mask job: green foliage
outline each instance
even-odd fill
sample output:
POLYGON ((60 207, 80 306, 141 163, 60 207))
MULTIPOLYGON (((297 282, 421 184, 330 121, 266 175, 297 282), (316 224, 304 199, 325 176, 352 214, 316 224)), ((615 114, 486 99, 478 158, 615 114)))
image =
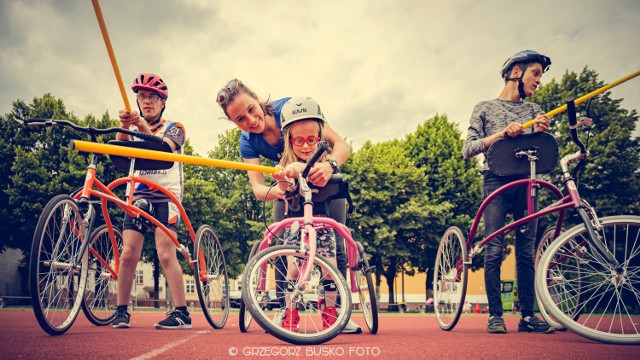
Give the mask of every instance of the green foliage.
MULTIPOLYGON (((622 99, 611 99, 609 91, 594 98, 590 108, 590 115, 594 123, 588 143, 589 156, 587 164, 580 178, 579 189, 581 196, 594 206, 599 216, 619 214, 640 214, 640 139, 631 137, 639 120, 635 109, 631 111, 620 108, 622 99)), ((544 111, 549 111, 564 104, 567 98, 578 98, 600 88, 605 85, 599 78, 596 72, 585 67, 581 73, 566 72, 559 82, 554 79, 548 84, 541 87, 531 99, 541 105, 544 111)), ((567 115, 564 111, 553 118, 550 132, 557 138, 560 148, 560 156, 576 152, 578 147, 571 141, 567 115)), ((561 185, 561 172, 559 167, 548 176, 556 185, 561 185)), ((587 143, 587 133, 582 126, 578 131, 583 142, 587 143)), ((578 106, 578 117, 585 115, 586 103, 578 106)))

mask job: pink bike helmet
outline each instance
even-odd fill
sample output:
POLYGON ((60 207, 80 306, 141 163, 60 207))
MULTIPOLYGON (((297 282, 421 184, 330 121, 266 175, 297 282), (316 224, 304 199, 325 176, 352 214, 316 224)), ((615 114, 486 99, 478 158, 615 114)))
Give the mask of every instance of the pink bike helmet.
POLYGON ((140 89, 153 91, 155 92, 164 99, 168 99, 168 89, 166 85, 162 79, 158 75, 151 73, 142 73, 136 77, 132 85, 132 89, 136 94, 140 89))

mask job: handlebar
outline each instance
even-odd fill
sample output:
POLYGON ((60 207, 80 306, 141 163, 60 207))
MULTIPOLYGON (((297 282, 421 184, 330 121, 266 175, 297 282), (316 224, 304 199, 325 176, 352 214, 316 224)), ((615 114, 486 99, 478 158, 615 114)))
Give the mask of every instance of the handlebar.
MULTIPOLYGON (((586 159, 589 154, 585 145, 578 136, 577 129, 582 122, 589 124, 591 123, 591 119, 581 120, 579 124, 577 120, 576 109, 576 104, 575 99, 571 98, 566 101, 571 137, 573 142, 579 147, 579 151, 573 154, 568 154, 561 159, 561 166, 563 173, 567 178, 569 175, 569 165, 577 161, 579 162, 574 169, 571 177, 575 179, 578 184, 579 174, 584 167, 586 159)), ((590 98, 587 105, 586 114, 588 116, 592 98, 590 98)))
POLYGON ((42 118, 30 118, 22 120, 17 119, 15 120, 27 126, 67 126, 75 130, 89 134, 94 142, 96 141, 96 136, 99 135, 114 133, 122 133, 143 139, 149 141, 161 143, 163 139, 157 136, 152 135, 115 127, 102 129, 96 128, 92 126, 85 127, 77 125, 76 123, 66 120, 42 118))

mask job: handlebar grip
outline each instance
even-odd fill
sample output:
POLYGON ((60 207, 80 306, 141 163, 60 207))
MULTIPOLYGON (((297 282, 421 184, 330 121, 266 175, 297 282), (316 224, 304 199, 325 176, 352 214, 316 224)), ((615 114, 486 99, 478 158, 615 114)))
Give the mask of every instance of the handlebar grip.
POLYGON ((145 140, 154 142, 161 143, 163 142, 163 138, 154 135, 143 133, 138 132, 134 135, 137 137, 145 140))
POLYGON ((317 160, 321 157, 324 152, 331 153, 331 149, 327 141, 321 141, 318 143, 318 147, 317 149, 312 156, 307 162, 307 164, 305 168, 302 173, 302 177, 306 178, 310 170, 314 165, 317 160))
POLYGON ((579 147, 582 154, 584 154, 587 152, 584 144, 579 138, 577 132, 577 119, 575 103, 574 99, 571 98, 566 101, 567 109, 570 127, 570 131, 573 142, 579 147))
POLYGON ((566 100, 568 117, 569 119, 569 123, 572 128, 577 124, 577 120, 575 103, 573 98, 571 98, 566 100))

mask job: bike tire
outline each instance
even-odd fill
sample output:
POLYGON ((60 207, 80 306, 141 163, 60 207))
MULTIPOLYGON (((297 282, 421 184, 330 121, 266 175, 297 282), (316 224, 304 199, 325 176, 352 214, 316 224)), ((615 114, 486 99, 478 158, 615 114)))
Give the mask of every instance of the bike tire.
POLYGON ((452 330, 457 323, 461 315, 467 288, 468 276, 467 278, 468 267, 465 263, 468 253, 464 236, 462 232, 458 227, 453 226, 447 229, 440 242, 434 267, 435 271, 433 285, 434 297, 434 309, 438 323, 441 329, 448 331, 452 330))
MULTIPOLYGON (((636 304, 640 291, 640 217, 623 215, 602 218, 600 222, 603 228, 596 230, 602 244, 616 259, 621 266, 615 268, 607 261, 601 261, 601 255, 594 250, 589 232, 591 225, 582 224, 572 227, 555 240, 543 254, 537 271, 535 284, 545 307, 558 322, 571 331, 592 340, 615 344, 640 344, 640 314, 629 308, 629 304, 636 304), (563 304, 552 296, 554 288, 560 286, 562 292, 571 289, 579 294, 579 302, 575 306, 580 312, 580 317, 576 319, 563 311, 563 304), (580 286, 570 288, 564 285, 579 281, 580 286), (580 272, 574 272, 578 264, 580 272)), ((584 213, 580 216, 585 219, 584 213)))
POLYGON ((115 259, 116 249, 117 253, 121 253, 123 241, 123 236, 122 231, 116 228, 112 228, 114 235, 115 248, 109 233, 108 226, 104 224, 95 229, 92 233, 89 239, 89 249, 88 282, 82 305, 83 312, 89 321, 96 326, 105 326, 111 323, 115 317, 115 313, 112 307, 117 305, 117 271, 115 259))
POLYGON ((363 246, 360 242, 357 242, 359 261, 358 268, 355 273, 356 281, 361 305, 366 324, 371 334, 376 334, 378 330, 378 307, 374 283, 372 277, 372 273, 373 269, 369 265, 366 253, 363 246))
MULTIPOLYGON (((297 345, 317 345, 327 342, 339 335, 349 320, 351 313, 351 296, 345 280, 337 268, 321 255, 316 255, 313 265, 313 270, 307 286, 299 296, 292 296, 292 301, 295 300, 295 308, 301 313, 298 331, 291 331, 281 326, 278 318, 275 325, 262 307, 259 298, 270 289, 275 289, 275 278, 270 272, 276 269, 275 262, 282 257, 290 257, 291 261, 287 268, 307 266, 309 255, 300 253, 300 247, 291 245, 277 245, 259 252, 249 261, 243 275, 242 286, 245 303, 253 318, 259 325, 269 333, 279 339, 297 345), (334 280, 336 287, 336 297, 340 297, 342 302, 340 310, 336 315, 335 322, 324 330, 318 304, 314 304, 313 298, 319 300, 320 289, 322 289, 321 280, 330 277, 334 280), (264 288, 260 286, 262 278, 266 283, 264 288)), ((299 284, 294 280, 289 280, 292 288, 297 289, 299 284)))
MULTIPOLYGON (((240 331, 244 333, 248 331, 249 328, 252 321, 252 317, 250 311, 247 310, 242 296, 240 300, 239 317, 239 327, 240 331)), ((257 251, 260 241, 256 241, 252 247, 248 260, 250 260, 254 256, 257 251)))
MULTIPOLYGON (((549 227, 543 234, 540 239, 536 252, 535 259, 534 268, 537 269, 540 259, 543 253, 549 246, 553 240, 553 236, 555 232, 555 227, 549 227)), ((540 313, 544 320, 556 330, 559 331, 565 331, 566 329, 559 323, 549 314, 540 298, 537 288, 534 286, 535 293, 536 299, 540 313)))
POLYGON ((201 308, 207 320, 212 327, 216 329, 222 329, 226 323, 229 313, 230 306, 229 293, 229 281, 226 264, 223 251, 219 241, 213 229, 208 225, 201 225, 196 234, 196 241, 193 256, 194 273, 196 288, 200 302, 201 308))
POLYGON ((46 204, 38 220, 32 243, 30 263, 30 287, 33 310, 39 324, 44 331, 51 335, 62 335, 72 326, 80 310, 87 278, 88 252, 86 247, 82 250, 82 242, 86 234, 82 215, 75 200, 67 195, 57 195, 46 204))

